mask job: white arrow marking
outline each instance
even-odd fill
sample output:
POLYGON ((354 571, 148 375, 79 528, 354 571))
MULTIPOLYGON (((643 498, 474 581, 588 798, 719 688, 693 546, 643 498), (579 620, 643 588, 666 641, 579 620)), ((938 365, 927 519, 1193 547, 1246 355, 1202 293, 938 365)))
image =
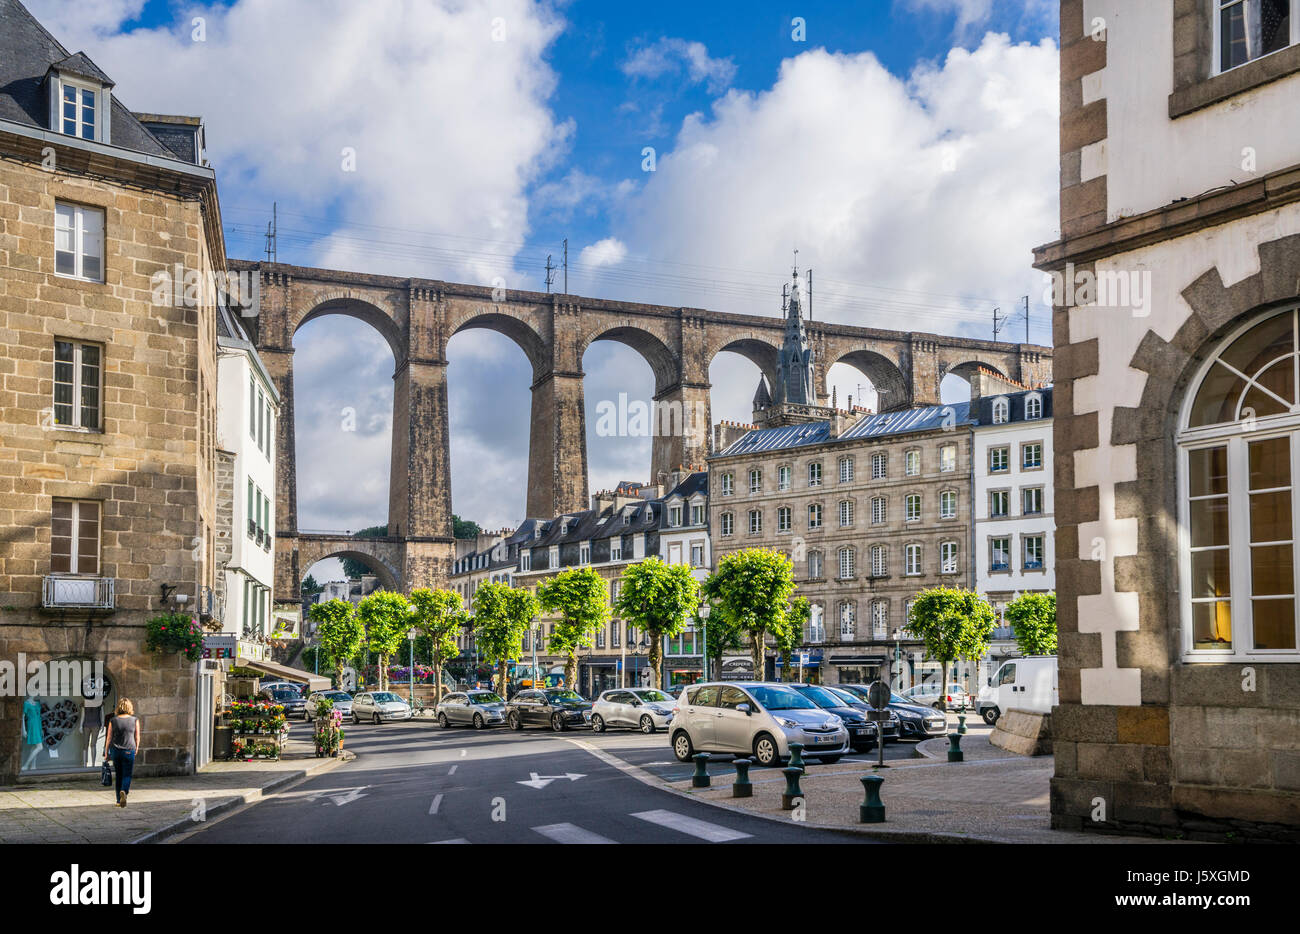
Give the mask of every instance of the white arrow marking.
POLYGON ((448 775, 454 775, 458 768, 458 765, 453 764, 449 770, 448 775))
POLYGON ((440 793, 434 797, 429 812, 430 815, 437 815, 441 802, 443 798, 443 794, 440 793))
POLYGON ((582 773, 566 773, 562 775, 548 776, 544 776, 534 772, 530 772, 531 780, 522 780, 517 783, 538 789, 544 788, 552 781, 566 778, 572 782, 586 776, 582 773))
POLYGON ((336 806, 342 806, 355 801, 366 795, 362 793, 362 789, 370 786, 360 786, 360 787, 348 789, 346 794, 338 794, 327 792, 319 792, 308 797, 306 800, 314 801, 323 796, 328 797, 335 802, 336 806))

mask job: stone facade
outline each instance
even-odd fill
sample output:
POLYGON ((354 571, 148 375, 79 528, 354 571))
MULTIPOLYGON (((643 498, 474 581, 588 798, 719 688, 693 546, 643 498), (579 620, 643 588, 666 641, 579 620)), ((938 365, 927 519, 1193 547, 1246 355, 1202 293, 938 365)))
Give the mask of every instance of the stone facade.
MULTIPOLYGON (((117 697, 131 697, 143 724, 138 770, 143 774, 191 771, 194 763, 195 665, 174 655, 159 656, 143 651, 144 620, 162 610, 161 583, 193 597, 214 584, 216 344, 212 306, 180 307, 152 302, 151 276, 177 266, 206 273, 225 261, 212 172, 156 159, 153 165, 107 146, 94 154, 94 175, 87 173, 86 153, 51 139, 36 141, 19 128, 0 122, 0 361, 0 522, 7 542, 0 555, 0 657, 15 661, 21 651, 34 659, 67 657, 103 661, 117 697), (52 568, 52 508, 54 499, 99 504, 100 530, 96 576, 113 582, 113 610, 42 609, 44 580, 52 568), (53 420, 55 340, 95 344, 102 352, 102 413, 96 425, 64 428, 53 420), (66 278, 55 273, 55 202, 90 206, 104 213, 103 282, 66 278), (41 147, 54 149, 57 169, 42 168, 41 147)), ((0 700, 0 781, 12 781, 19 771, 19 700, 0 700)))
MULTIPOLYGON (((1056 767, 1051 804, 1054 827, 1107 832, 1177 833, 1211 839, 1248 836, 1300 840, 1300 797, 1295 765, 1300 747, 1300 667, 1293 630, 1264 645, 1248 638, 1259 605, 1252 601, 1251 535, 1240 508, 1249 494, 1242 469, 1228 465, 1214 480, 1225 488, 1223 530, 1238 536, 1222 555, 1235 576, 1202 569, 1194 576, 1190 490, 1194 446, 1216 435, 1189 422, 1189 403, 1218 348, 1248 325, 1300 301, 1300 127, 1294 119, 1300 61, 1295 45, 1235 67, 1222 67, 1206 5, 1192 0, 1136 5, 1109 0, 1066 0, 1061 7, 1061 240, 1037 249, 1035 263, 1062 284, 1091 278, 1099 287, 1080 298, 1059 287, 1054 301, 1056 501, 1060 701, 1052 721, 1056 767), (1197 601, 1218 607, 1214 641, 1197 632, 1197 601), (1117 294, 1115 284, 1139 287, 1141 296, 1117 294)), ((1252 413, 1217 429, 1236 436, 1222 447, 1251 444, 1259 432, 1252 413)), ((1273 436, 1294 445, 1297 431, 1285 413, 1272 417, 1273 436)))

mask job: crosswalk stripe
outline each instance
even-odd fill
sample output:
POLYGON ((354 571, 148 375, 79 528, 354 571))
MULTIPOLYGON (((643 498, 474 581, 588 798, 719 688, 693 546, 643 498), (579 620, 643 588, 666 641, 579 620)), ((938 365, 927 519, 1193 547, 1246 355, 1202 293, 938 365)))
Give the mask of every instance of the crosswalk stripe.
POLYGON ((455 838, 451 839, 438 841, 431 841, 431 844, 435 845, 444 844, 469 844, 468 840, 464 838, 455 838))
POLYGON ((750 837, 752 835, 715 824, 663 809, 635 813, 630 816, 696 837, 709 842, 722 842, 750 837))
POLYGON ((614 844, 616 841, 586 830, 571 823, 558 823, 530 828, 534 831, 559 843, 568 844, 614 844))

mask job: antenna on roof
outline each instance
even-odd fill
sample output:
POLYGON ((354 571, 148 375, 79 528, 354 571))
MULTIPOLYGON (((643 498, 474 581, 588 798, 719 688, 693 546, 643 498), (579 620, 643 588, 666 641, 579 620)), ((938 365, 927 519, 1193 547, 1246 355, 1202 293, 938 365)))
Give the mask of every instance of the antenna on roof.
POLYGON ((268 262, 278 262, 277 238, 278 228, 278 202, 273 202, 273 215, 272 220, 268 222, 266 237, 266 246, 265 250, 268 262))

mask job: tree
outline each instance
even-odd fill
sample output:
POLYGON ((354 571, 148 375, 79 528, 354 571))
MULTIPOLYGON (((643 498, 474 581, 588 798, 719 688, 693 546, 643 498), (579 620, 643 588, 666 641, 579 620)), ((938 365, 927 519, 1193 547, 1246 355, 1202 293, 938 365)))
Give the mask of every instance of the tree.
POLYGON ((460 594, 444 589, 433 590, 426 588, 417 588, 410 593, 410 602, 416 611, 411 617, 411 624, 431 642, 430 649, 435 685, 435 705, 441 698, 443 665, 447 660, 456 656, 459 650, 457 638, 467 619, 460 594))
POLYGON ((787 625, 781 630, 774 634, 775 647, 782 660, 782 681, 792 681, 792 656, 802 643, 805 629, 811 616, 811 606, 807 598, 797 597, 791 601, 787 617, 787 625))
POLYGON ((453 537, 457 539, 474 539, 480 534, 481 530, 478 524, 470 520, 465 520, 454 514, 452 515, 453 532, 453 537))
POLYGON ((701 631, 704 642, 705 676, 707 681, 709 672, 713 672, 716 678, 721 666, 721 660, 724 654, 736 651, 743 647, 743 632, 734 622, 719 613, 715 613, 711 604, 710 613, 706 621, 697 614, 696 628, 701 631))
POLYGON ((1024 593, 1005 607, 1005 616, 1013 630, 1015 638, 1021 653, 1027 656, 1036 655, 1055 655, 1057 651, 1056 598, 1054 592, 1040 593, 1024 593))
POLYGON ((963 589, 936 587, 921 592, 913 601, 907 625, 908 629, 925 643, 928 654, 942 663, 941 698, 947 691, 949 664, 958 659, 979 659, 985 654, 997 618, 993 608, 983 596, 973 591, 963 589))
POLYGON ((378 655, 379 690, 388 690, 388 666, 390 657, 398 651, 411 625, 410 604, 405 596, 395 592, 379 590, 372 593, 360 601, 357 607, 357 617, 365 628, 368 649, 378 655))
POLYGON ((622 586, 615 610, 618 616, 649 635, 649 665, 652 687, 659 688, 663 638, 678 635, 700 606, 700 587, 687 565, 668 565, 657 557, 651 557, 628 567, 621 578, 622 586))
MULTIPOLYGON (((361 561, 351 558, 341 558, 345 576, 349 579, 359 578, 373 573, 371 567, 361 561)), ((388 526, 384 524, 366 528, 354 533, 353 537, 362 538, 384 537, 388 535, 388 526)))
POLYGON ((577 649, 590 646, 596 632, 611 619, 609 590, 606 581, 591 567, 567 569, 541 583, 537 589, 537 598, 543 610, 557 616, 555 627, 548 640, 548 652, 565 655, 565 686, 573 689, 576 683, 577 649))
POLYGON ((756 678, 762 678, 764 671, 765 638, 769 634, 779 639, 784 637, 789 607, 788 600, 795 588, 792 562, 779 552, 763 549, 744 549, 721 558, 717 569, 705 583, 705 591, 714 608, 709 621, 718 615, 745 634, 749 642, 756 678))
POLYGON ((309 575, 301 581, 301 595, 303 599, 309 599, 322 592, 324 587, 315 580, 314 576, 309 575))
POLYGON ((321 650, 330 660, 335 670, 335 685, 339 687, 342 683, 342 671, 345 662, 357 654, 364 639, 364 630, 356 615, 356 608, 352 603, 337 599, 314 604, 309 609, 309 617, 318 624, 316 636, 321 650))
POLYGON ((522 652, 522 638, 539 609, 539 602, 532 592, 497 582, 487 582, 480 585, 474 593, 474 609, 472 622, 479 651, 486 662, 499 666, 499 695, 506 698, 507 661, 518 658, 522 652))

